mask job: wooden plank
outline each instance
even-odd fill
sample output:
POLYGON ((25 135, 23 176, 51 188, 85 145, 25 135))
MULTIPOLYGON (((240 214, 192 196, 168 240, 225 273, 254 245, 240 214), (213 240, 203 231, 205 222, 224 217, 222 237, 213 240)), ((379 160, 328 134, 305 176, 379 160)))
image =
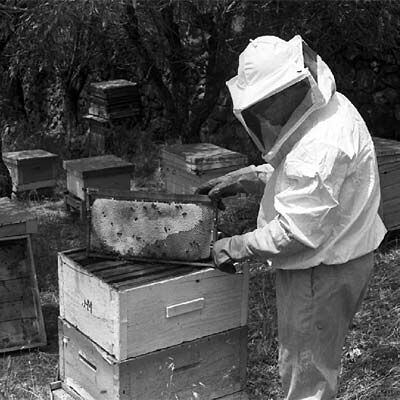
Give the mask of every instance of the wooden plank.
POLYGON ((99 177, 105 174, 111 174, 115 175, 125 173, 131 174, 135 168, 133 164, 113 155, 102 155, 100 156, 89 157, 71 160, 66 160, 63 162, 63 166, 69 174, 75 175, 82 178, 99 177))
POLYGON ((59 259, 58 269, 60 297, 60 316, 66 320, 99 343, 99 338, 101 338, 101 344, 111 352, 119 353, 118 327, 119 323, 117 317, 119 314, 119 297, 115 289, 108 285, 62 253, 61 252, 59 259))
POLYGON ((2 302, 10 301, 19 299, 23 297, 24 290, 27 288, 30 282, 29 275, 24 277, 20 277, 14 279, 4 280, 0 282, 0 298, 2 302))
POLYGON ((101 198, 105 198, 121 200, 138 200, 136 201, 143 200, 142 201, 174 203, 197 203, 201 204, 212 205, 212 202, 208 196, 204 195, 183 195, 158 192, 136 191, 116 191, 108 189, 103 189, 98 191, 89 192, 89 195, 94 199, 101 198))
POLYGON ((13 191, 15 192, 19 192, 31 190, 35 190, 43 188, 48 188, 53 187, 57 184, 55 179, 48 179, 50 180, 37 181, 30 183, 13 185, 13 191))
POLYGON ((2 281, 4 281, 21 278, 23 277, 27 277, 29 272, 29 263, 27 259, 27 252, 26 241, 22 240, 17 240, 5 240, 0 243, 0 287, 2 281))
POLYGON ((45 344, 46 338, 37 285, 31 245, 29 235, 0 239, 0 352, 37 346, 45 344))
POLYGON ((385 202, 390 200, 399 199, 400 197, 400 182, 381 187, 381 189, 382 201, 385 202))
POLYGON ((151 280, 154 280, 154 276, 158 276, 158 273, 162 273, 171 274, 171 272, 167 270, 164 265, 160 265, 162 266, 157 266, 149 268, 144 269, 140 267, 135 271, 130 271, 117 275, 112 275, 104 279, 106 282, 115 284, 116 287, 123 285, 126 285, 126 281, 130 280, 135 281, 142 277, 146 277, 149 276, 151 280))
POLYGON ((35 306, 33 302, 32 297, 20 297, 20 298, 8 301, 4 301, 0 297, 0 322, 17 321, 23 318, 36 318, 36 313, 35 306))
POLYGON ((0 353, 7 352, 16 349, 21 349, 43 345, 45 344, 42 339, 37 322, 36 316, 34 317, 8 321, 0 321, 0 353))
POLYGON ((181 267, 178 269, 174 269, 164 270, 156 274, 146 275, 139 278, 128 279, 121 282, 112 283, 112 286, 116 288, 120 291, 126 290, 142 285, 157 281, 165 281, 166 279, 170 279, 181 275, 188 274, 194 271, 194 269, 190 267, 187 268, 181 267))
POLYGON ((97 275, 101 276, 100 273, 101 271, 105 270, 107 271, 111 269, 112 270, 117 267, 122 265, 126 265, 126 261, 116 260, 117 261, 111 260, 107 260, 105 261, 101 261, 88 265, 87 264, 86 270, 87 270, 97 275))
POLYGON ((155 348, 159 349, 240 326, 242 321, 243 276, 225 274, 215 270, 207 270, 193 273, 183 276, 153 283, 125 291, 121 300, 127 302, 127 337, 136 339, 127 343, 127 358, 147 353, 155 348), (168 306, 187 301, 191 301, 199 298, 205 298, 205 304, 204 308, 196 312, 184 314, 178 317, 167 319, 164 311, 168 306), (151 338, 147 332, 152 332, 151 338))
MULTIPOLYGON (((186 399, 214 399, 229 395, 234 395, 244 388, 246 372, 247 352, 247 327, 239 328, 209 336, 124 361, 119 362, 108 354, 95 343, 65 321, 60 321, 60 336, 63 344, 60 350, 65 368, 61 377, 65 383, 85 399, 108 400, 165 400, 173 398, 186 399)), ((232 397, 236 400, 241 397, 232 397)))

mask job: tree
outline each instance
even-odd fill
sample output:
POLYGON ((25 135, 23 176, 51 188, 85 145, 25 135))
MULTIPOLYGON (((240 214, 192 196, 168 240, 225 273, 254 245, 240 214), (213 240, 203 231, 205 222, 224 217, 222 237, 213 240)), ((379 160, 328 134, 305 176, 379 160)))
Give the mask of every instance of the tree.
POLYGON ((29 15, 22 18, 18 32, 19 45, 12 58, 14 65, 23 66, 25 75, 29 74, 33 75, 45 70, 48 81, 60 87, 62 94, 64 114, 64 120, 68 144, 77 132, 79 121, 79 103, 81 94, 91 73, 95 71, 103 60, 104 50, 115 36, 113 21, 116 17, 117 9, 112 0, 72 0, 68 1, 60 0, 54 0, 46 2, 39 2, 29 15))

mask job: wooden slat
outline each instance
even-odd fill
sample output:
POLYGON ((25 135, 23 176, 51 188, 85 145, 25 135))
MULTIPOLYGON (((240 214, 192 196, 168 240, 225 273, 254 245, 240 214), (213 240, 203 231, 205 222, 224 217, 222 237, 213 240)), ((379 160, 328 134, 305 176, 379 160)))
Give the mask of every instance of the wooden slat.
POLYGON ((145 269, 141 268, 135 271, 126 272, 119 275, 109 277, 105 279, 105 282, 112 283, 114 287, 119 287, 120 285, 124 285, 127 280, 135 280, 142 277, 150 276, 152 280, 157 273, 164 273, 164 271, 167 275, 171 271, 166 271, 165 266, 158 266, 145 269))
POLYGON ((103 189, 98 191, 89 191, 89 195, 93 200, 99 198, 106 198, 120 200, 131 200, 156 202, 179 203, 196 203, 209 205, 213 204, 211 200, 208 196, 204 195, 189 195, 183 194, 183 195, 160 192, 134 191, 122 191, 103 189))
POLYGON ((46 338, 43 319, 40 304, 32 251, 30 239, 28 235, 9 238, 0 238, 0 275, 4 278, 0 280, 0 352, 2 352, 42 345, 46 343, 46 338))
POLYGON ((26 288, 29 287, 30 282, 30 278, 28 275, 26 276, 13 279, 4 280, 0 282, 0 297, 1 301, 10 301, 19 299, 23 297, 26 288))
POLYGON ((0 297, 0 323, 8 321, 15 321, 19 320, 23 318, 36 318, 36 311, 31 297, 26 298, 20 298, 16 300, 4 301, 0 297))
POLYGON ((99 261, 99 262, 88 265, 87 265, 85 269, 93 273, 102 271, 103 270, 109 270, 122 265, 126 264, 126 262, 125 261, 117 260, 115 261, 111 260, 107 260, 105 261, 99 261))
POLYGON ((121 265, 107 270, 98 271, 100 272, 95 274, 95 275, 100 277, 103 279, 111 278, 135 271, 139 271, 143 269, 143 266, 139 265, 133 265, 125 262, 121 265))
POLYGON ((159 273, 148 275, 143 276, 139 278, 128 279, 117 283, 112 283, 112 286, 118 288, 118 290, 126 290, 145 284, 158 281, 176 277, 176 276, 183 275, 188 273, 193 272, 193 268, 185 268, 181 267, 183 268, 172 270, 163 270, 159 273))
POLYGON ((13 350, 39 346, 45 344, 39 331, 39 329, 36 316, 34 317, 0 322, 0 341, 1 345, 0 349, 0 353, 13 350))

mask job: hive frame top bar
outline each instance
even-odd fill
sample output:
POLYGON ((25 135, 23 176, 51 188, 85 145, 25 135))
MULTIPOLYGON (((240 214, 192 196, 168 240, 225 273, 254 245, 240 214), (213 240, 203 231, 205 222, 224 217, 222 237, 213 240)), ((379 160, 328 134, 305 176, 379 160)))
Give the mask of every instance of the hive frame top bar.
POLYGON ((99 189, 86 188, 86 194, 89 201, 93 201, 97 198, 108 198, 122 200, 140 200, 145 201, 168 202, 191 203, 200 203, 216 207, 216 203, 210 199, 207 195, 176 194, 159 192, 135 191, 128 191, 104 189, 98 190, 99 189))

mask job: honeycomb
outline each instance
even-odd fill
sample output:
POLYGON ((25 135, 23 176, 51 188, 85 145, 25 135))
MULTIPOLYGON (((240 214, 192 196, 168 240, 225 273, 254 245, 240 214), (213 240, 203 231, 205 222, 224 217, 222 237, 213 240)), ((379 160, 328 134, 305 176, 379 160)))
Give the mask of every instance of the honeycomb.
POLYGON ((214 210, 210 205, 197 203, 189 203, 129 200, 120 200, 104 198, 99 198, 94 201, 91 212, 91 246, 92 250, 111 253, 117 253, 122 256, 128 256, 161 259, 190 261, 210 258, 210 247, 214 225, 214 210))

